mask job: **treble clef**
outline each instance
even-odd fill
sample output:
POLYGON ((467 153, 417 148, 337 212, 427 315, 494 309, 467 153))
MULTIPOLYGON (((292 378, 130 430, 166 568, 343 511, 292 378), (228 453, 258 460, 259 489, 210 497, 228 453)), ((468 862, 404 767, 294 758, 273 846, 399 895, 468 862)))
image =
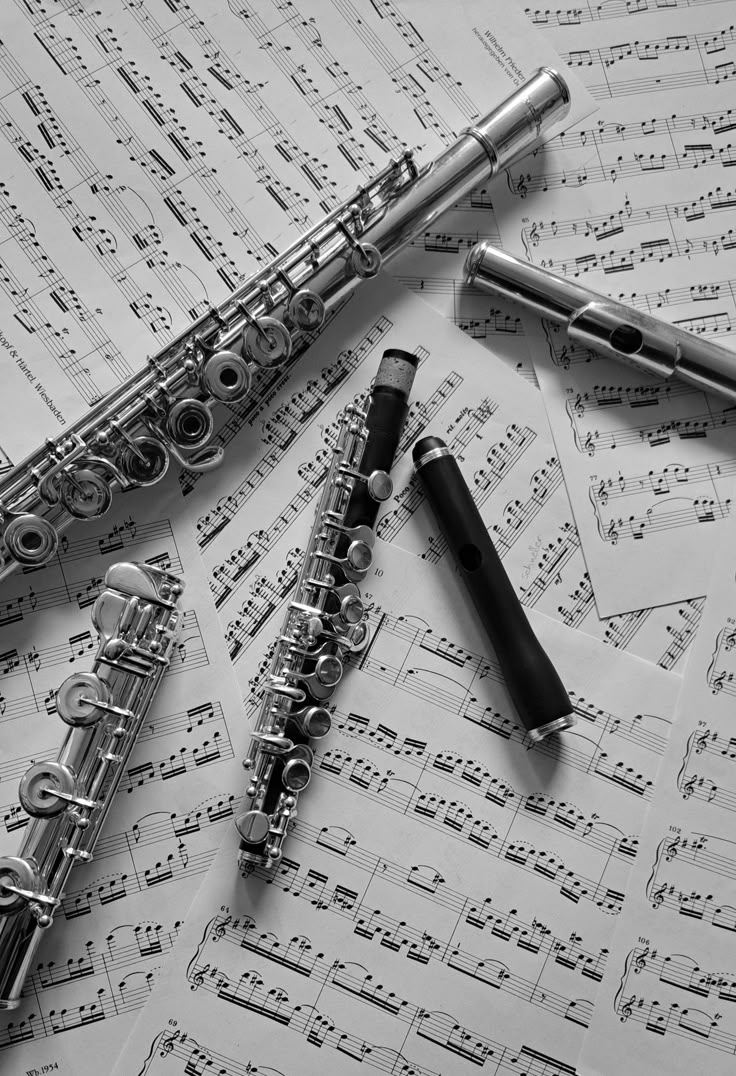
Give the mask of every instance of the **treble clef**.
POLYGON ((663 851, 665 860, 669 863, 678 853, 678 848, 681 839, 679 835, 664 845, 663 851))
POLYGON ((655 910, 660 908, 664 902, 665 892, 667 888, 667 884, 663 884, 653 891, 650 898, 652 905, 655 910))
POLYGON ((181 1031, 177 1030, 163 1039, 161 1043, 160 1052, 160 1056, 164 1057, 169 1055, 173 1052, 174 1044, 181 1038, 181 1031))
POLYGON ((643 950, 635 950, 636 955, 634 959, 633 964, 635 974, 640 974, 647 966, 647 958, 650 951, 648 947, 643 950))
POLYGON ((636 995, 631 995, 631 997, 623 999, 617 1010, 620 1017, 621 1022, 625 1022, 632 1016, 633 1008, 637 1000, 636 995))
POLYGON ((232 915, 228 915, 224 917, 218 917, 215 921, 212 931, 212 939, 215 941, 221 940, 225 935, 228 927, 232 921, 232 915))
MULTIPOLYGON (((687 775, 682 772, 678 780, 678 787, 682 794, 683 799, 687 800, 691 797, 698 782, 698 774, 687 775)), ((682 766, 683 771, 687 761, 687 755, 682 766)))
POLYGON ((203 985, 205 976, 210 970, 211 965, 208 963, 201 968, 197 968, 190 979, 191 989, 193 992, 203 985))
POLYGON ((710 686, 713 694, 718 694, 722 691, 726 677, 726 671, 722 670, 713 677, 710 682, 710 686))

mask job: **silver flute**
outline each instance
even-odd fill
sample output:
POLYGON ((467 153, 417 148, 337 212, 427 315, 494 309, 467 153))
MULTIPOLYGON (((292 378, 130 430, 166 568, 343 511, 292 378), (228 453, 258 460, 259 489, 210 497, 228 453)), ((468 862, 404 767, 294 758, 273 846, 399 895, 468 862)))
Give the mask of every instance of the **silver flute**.
POLYGON ((279 861, 290 821, 295 817, 299 795, 310 781, 314 752, 309 741, 323 738, 331 728, 331 713, 326 705, 340 682, 346 657, 365 648, 370 637, 359 585, 366 577, 372 565, 378 507, 393 491, 389 472, 408 409, 408 399, 418 362, 416 356, 398 349, 388 349, 384 353, 372 390, 368 413, 350 403, 340 417, 339 430, 297 582, 277 641, 244 767, 249 775, 244 811, 235 819, 240 838, 239 866, 244 873, 256 866, 272 867, 279 861))
POLYGON ((409 151, 386 168, 218 305, 213 307, 149 360, 140 371, 93 406, 84 417, 12 469, 0 483, 0 580, 20 565, 35 567, 47 563, 55 555, 60 532, 76 519, 93 519, 107 512, 114 492, 154 484, 164 476, 172 456, 180 466, 201 473, 219 464, 224 452, 217 443, 213 410, 215 403, 236 404, 251 394, 253 374, 278 368, 309 346, 330 308, 361 280, 375 276, 381 266, 455 202, 529 151, 543 129, 567 115, 570 100, 567 85, 557 72, 543 67, 498 107, 463 132, 453 145, 420 170, 409 151))
POLYGON ((666 379, 676 377, 704 391, 715 393, 736 404, 736 353, 699 336, 621 303, 482 242, 470 249, 465 264, 466 282, 507 300, 518 303, 539 316, 564 325, 571 340, 603 356, 623 361, 645 373, 666 379))
POLYGON ((21 805, 31 819, 17 857, 0 857, 0 1010, 16 1008, 34 955, 60 904, 73 866, 92 861, 94 847, 141 727, 176 645, 182 614, 177 604, 184 586, 177 577, 150 565, 120 562, 108 568, 102 591, 93 608, 92 620, 99 636, 97 654, 90 672, 73 673, 57 691, 57 711, 69 728, 56 761, 34 763, 20 780, 19 797, 21 805))

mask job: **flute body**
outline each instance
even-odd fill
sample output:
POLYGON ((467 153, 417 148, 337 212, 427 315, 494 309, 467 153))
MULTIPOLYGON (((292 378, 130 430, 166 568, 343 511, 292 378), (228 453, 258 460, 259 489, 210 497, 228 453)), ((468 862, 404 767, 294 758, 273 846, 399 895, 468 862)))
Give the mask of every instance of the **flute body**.
POLYGON ((92 620, 99 635, 98 650, 91 672, 72 674, 57 691, 57 713, 70 727, 56 761, 34 763, 20 781, 20 804, 31 818, 17 857, 0 857, 0 1009, 13 1009, 20 1003, 22 987, 35 953, 62 899, 72 867, 93 859, 93 850, 139 732, 177 641, 182 614, 177 603, 184 586, 177 577, 151 566, 121 562, 108 568, 104 588, 93 607, 92 620))
POLYGON ((437 216, 477 185, 493 177, 530 149, 542 130, 568 113, 570 96, 566 85, 558 73, 544 67, 502 104, 460 135, 457 141, 432 162, 418 170, 410 151, 385 169, 265 267, 243 283, 221 304, 213 307, 155 355, 130 380, 107 395, 58 438, 50 439, 0 481, 0 580, 20 565, 35 567, 47 563, 57 551, 59 533, 76 519, 97 519, 109 509, 114 491, 153 484, 163 477, 172 458, 181 466, 200 473, 218 465, 224 452, 215 442, 214 405, 235 404, 250 395, 254 373, 281 367, 307 347, 323 323, 328 310, 362 279, 370 278, 404 245, 431 225, 437 216))

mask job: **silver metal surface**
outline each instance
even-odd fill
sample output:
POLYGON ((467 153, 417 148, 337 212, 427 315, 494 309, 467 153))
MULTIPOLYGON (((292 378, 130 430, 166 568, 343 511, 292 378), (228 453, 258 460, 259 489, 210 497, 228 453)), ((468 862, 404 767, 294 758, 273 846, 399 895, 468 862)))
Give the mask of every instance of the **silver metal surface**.
POLYGON ((485 241, 473 247, 465 260, 466 281, 507 300, 518 303, 543 318, 564 324, 572 341, 605 357, 620 360, 646 373, 665 379, 676 377, 703 390, 721 395, 736 404, 736 353, 694 334, 613 300, 498 249, 485 241))
POLYGON ((345 515, 357 482, 369 484, 372 475, 360 473, 359 467, 367 439, 366 414, 351 404, 343 411, 328 473, 324 482, 299 576, 277 641, 247 757, 243 764, 249 775, 245 806, 235 823, 242 841, 238 861, 242 870, 257 866, 274 866, 279 860, 290 820, 295 816, 299 793, 310 781, 312 753, 305 740, 324 737, 330 729, 331 717, 326 706, 342 677, 345 657, 368 644, 366 615, 358 586, 370 569, 375 536, 370 527, 346 528, 345 515), (355 532, 360 533, 361 557, 350 556, 355 532))
POLYGON ((461 197, 530 150, 542 129, 566 114, 570 103, 567 87, 557 72, 541 68, 532 78, 420 171, 409 152, 390 164, 331 213, 148 360, 143 369, 88 410, 84 417, 12 469, 0 482, 0 580, 20 565, 37 566, 46 563, 56 552, 59 534, 76 519, 93 519, 107 511, 114 491, 153 484, 165 474, 171 458, 191 471, 205 472, 221 462, 223 449, 210 443, 215 427, 203 412, 222 402, 236 404, 249 396, 253 370, 277 368, 307 349, 330 308, 361 280, 375 275, 386 261, 461 197), (186 400, 194 403, 189 411, 181 410, 186 400))
POLYGON ((419 471, 429 463, 436 459, 452 455, 451 450, 445 445, 440 446, 426 452, 415 461, 414 466, 415 471, 419 471))
POLYGON ((62 900, 70 872, 76 863, 89 862, 138 734, 176 644, 181 617, 178 601, 184 586, 177 577, 148 565, 117 563, 106 572, 104 587, 93 608, 92 621, 98 633, 98 649, 91 673, 73 673, 57 691, 59 714, 70 727, 56 761, 33 764, 20 782, 20 801, 30 819, 17 857, 0 857, 0 1009, 14 1009, 20 1002, 23 984, 45 931, 52 925, 54 913, 62 900))
POLYGON ((562 716, 542 726, 526 731, 532 743, 538 743, 553 733, 565 731, 575 726, 576 720, 574 713, 562 716))

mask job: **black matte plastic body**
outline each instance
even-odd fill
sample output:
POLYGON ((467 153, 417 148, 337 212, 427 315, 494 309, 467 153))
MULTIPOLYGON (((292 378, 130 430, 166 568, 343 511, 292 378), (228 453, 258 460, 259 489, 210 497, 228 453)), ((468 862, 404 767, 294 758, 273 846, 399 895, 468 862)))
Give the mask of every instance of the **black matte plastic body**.
MULTIPOLYGON (((427 497, 499 661, 508 691, 527 730, 537 729, 572 712, 572 705, 558 674, 534 633, 487 531, 456 461, 452 455, 441 455, 418 468, 418 474, 427 497)), ((414 461, 443 442, 437 438, 425 437, 414 448, 414 461)))
MULTIPOLYGON (((360 468, 362 473, 368 475, 377 470, 390 472, 408 410, 408 402, 404 393, 391 386, 374 386, 366 420, 368 435, 366 446, 361 459, 360 468)), ((355 485, 346 513, 345 522, 346 527, 366 525, 373 529, 381 504, 369 495, 366 484, 361 482, 355 485)))

